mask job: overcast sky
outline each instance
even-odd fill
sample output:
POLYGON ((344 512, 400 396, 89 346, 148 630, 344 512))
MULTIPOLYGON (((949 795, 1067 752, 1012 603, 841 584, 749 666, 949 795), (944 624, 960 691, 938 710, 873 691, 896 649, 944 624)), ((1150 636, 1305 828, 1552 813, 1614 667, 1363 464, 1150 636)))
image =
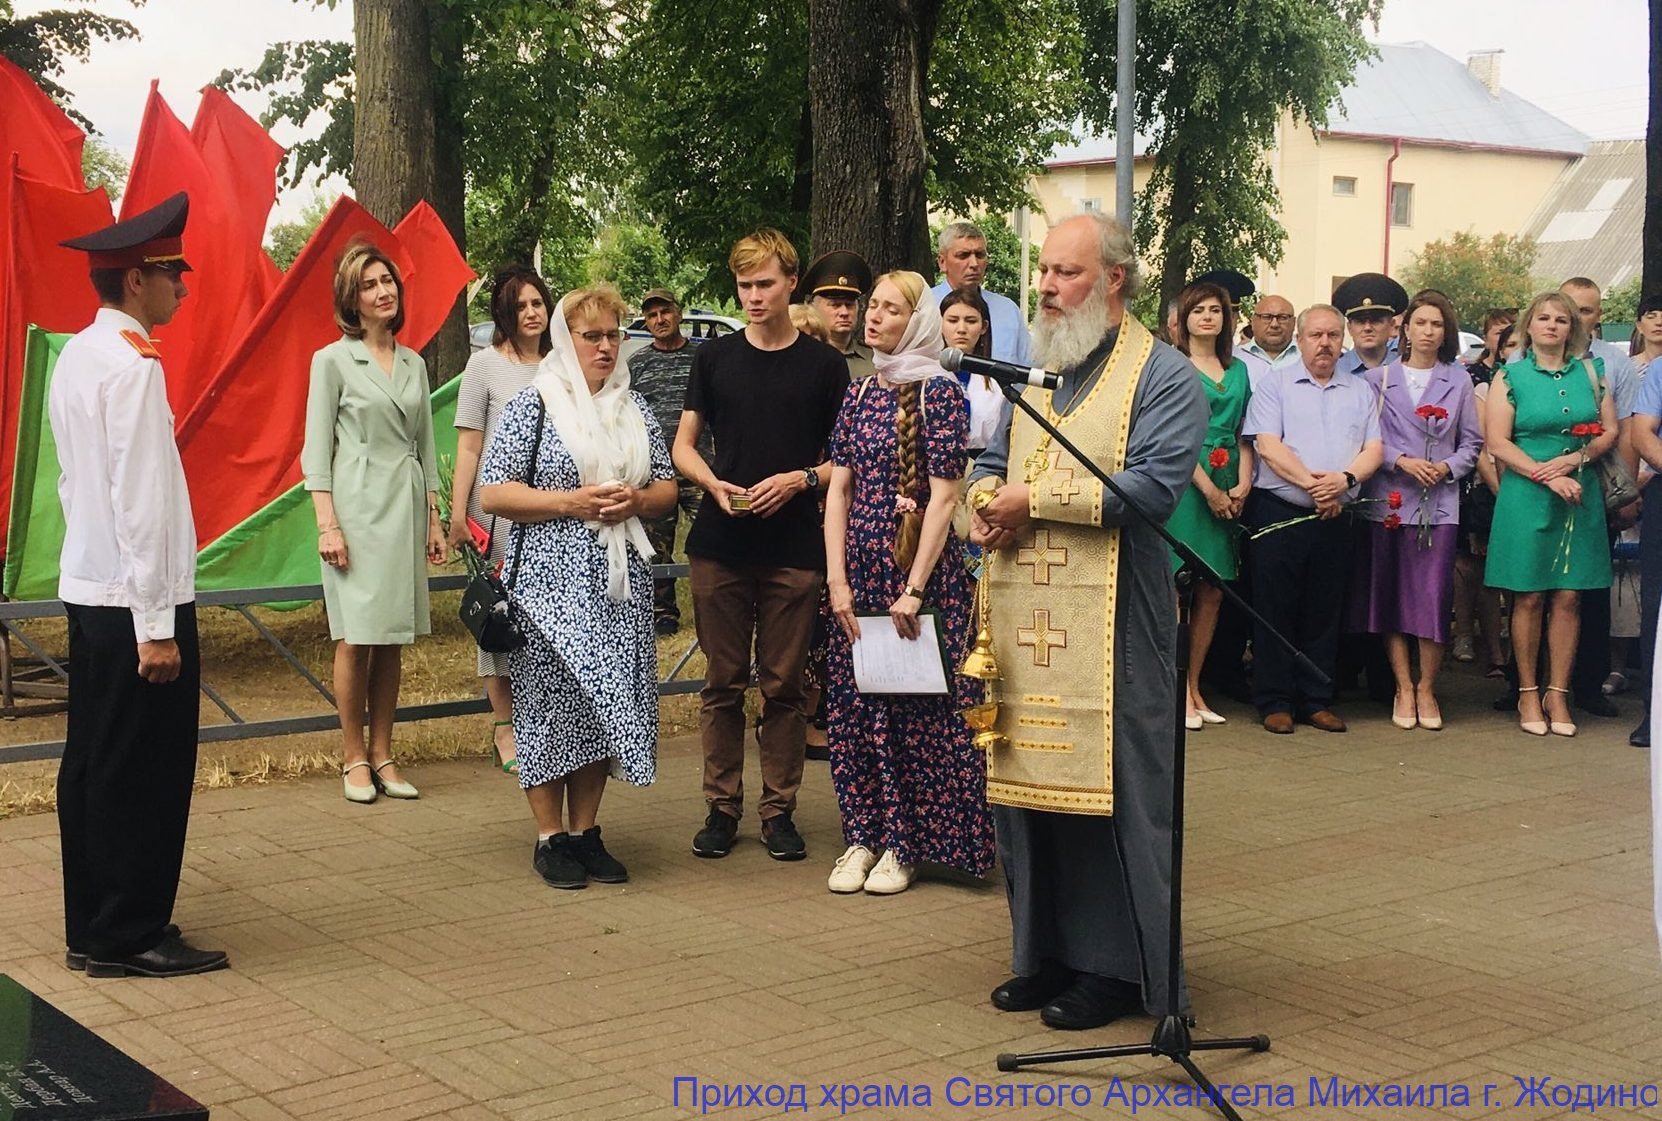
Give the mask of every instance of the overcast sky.
MULTIPOLYGON (((1501 49, 1501 84, 1595 138, 1636 138, 1644 135, 1647 111, 1647 0, 1587 0, 1579 5, 1557 0, 1387 0, 1377 37, 1382 42, 1424 41, 1460 60, 1473 50, 1501 49)), ((130 157, 150 79, 159 77, 164 97, 187 125, 194 113, 198 90, 225 68, 253 66, 271 42, 290 39, 348 39, 351 34, 350 0, 331 10, 307 0, 151 0, 135 9, 119 0, 100 0, 99 10, 131 20, 142 32, 139 42, 95 45, 90 63, 72 65, 61 81, 74 93, 76 105, 120 152, 130 157)), ((84 0, 16 0, 18 14, 85 4, 84 0)), ((304 187, 285 195, 280 208, 292 215, 318 190, 304 187)), ((256 117, 264 107, 242 93, 238 100, 256 117)), ((296 136, 274 129, 279 142, 292 142, 296 136)))

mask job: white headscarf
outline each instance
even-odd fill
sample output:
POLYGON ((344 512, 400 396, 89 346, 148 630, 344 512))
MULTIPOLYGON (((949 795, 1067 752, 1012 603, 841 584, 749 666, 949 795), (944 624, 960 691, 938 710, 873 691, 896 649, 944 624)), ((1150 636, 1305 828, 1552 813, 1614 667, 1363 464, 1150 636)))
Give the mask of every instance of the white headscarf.
MULTIPOLYGON (((566 296, 558 303, 550 320, 551 350, 543 359, 533 383, 544 401, 548 418, 574 460, 583 486, 620 482, 641 488, 651 481, 650 445, 644 418, 628 393, 629 379, 625 365, 619 360, 599 391, 591 393, 575 353, 574 341, 564 315, 566 296)), ((641 556, 649 561, 655 553, 637 516, 612 526, 596 521, 586 522, 606 551, 608 560, 608 599, 621 603, 629 598, 628 545, 632 544, 641 556)))
POLYGON ((944 346, 938 300, 932 292, 925 289, 915 308, 899 341, 891 354, 874 349, 872 360, 878 374, 891 384, 901 384, 938 376, 952 377, 940 364, 939 357, 944 346))

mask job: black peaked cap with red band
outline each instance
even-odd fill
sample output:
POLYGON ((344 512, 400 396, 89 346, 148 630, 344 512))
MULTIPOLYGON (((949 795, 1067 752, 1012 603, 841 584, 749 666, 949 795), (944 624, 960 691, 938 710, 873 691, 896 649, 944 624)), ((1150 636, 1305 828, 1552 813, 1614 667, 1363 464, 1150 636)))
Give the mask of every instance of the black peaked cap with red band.
POLYGON ((153 207, 129 218, 104 228, 60 243, 64 247, 88 252, 91 267, 124 269, 154 266, 183 272, 192 270, 182 254, 182 237, 188 217, 189 201, 186 192, 179 192, 153 207))

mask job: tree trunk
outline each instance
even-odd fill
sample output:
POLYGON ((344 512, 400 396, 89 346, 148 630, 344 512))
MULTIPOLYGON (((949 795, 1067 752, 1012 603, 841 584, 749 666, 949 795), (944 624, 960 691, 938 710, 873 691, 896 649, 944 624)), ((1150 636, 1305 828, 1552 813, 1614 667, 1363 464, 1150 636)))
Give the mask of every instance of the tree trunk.
POLYGON ((809 0, 810 82, 814 168, 811 212, 812 256, 839 248, 860 252, 878 273, 902 267, 930 274, 922 108, 927 56, 938 21, 939 0, 809 0))
MULTIPOLYGON (((427 200, 444 220, 460 246, 465 247, 462 223, 462 181, 459 124, 447 118, 443 143, 439 143, 439 68, 434 62, 436 0, 356 0, 353 8, 356 61, 352 181, 357 200, 381 223, 393 228, 418 201, 427 200)), ((435 385, 459 371, 467 356, 465 315, 459 305, 424 352, 430 379, 435 385)), ((439 45, 455 54, 453 65, 460 65, 460 44, 454 27, 443 25, 439 45)))
POLYGON ((1193 240, 1197 205, 1191 172, 1184 157, 1180 154, 1170 169, 1170 187, 1166 208, 1167 218, 1165 223, 1166 239, 1161 247, 1162 257, 1159 316, 1161 325, 1165 322, 1166 308, 1184 289, 1192 272, 1195 256, 1193 240))
MULTIPOLYGON (((435 68, 433 153, 434 181, 430 201, 465 258, 467 251, 465 220, 465 181, 463 139, 462 85, 464 72, 464 22, 451 5, 439 0, 428 0, 431 17, 431 44, 437 63, 435 68)), ((434 388, 460 373, 471 354, 468 336, 466 293, 464 288, 439 332, 424 351, 430 382, 434 388)))
POLYGON ((1650 58, 1649 115, 1647 129, 1647 178, 1642 257, 1642 295, 1649 297, 1662 297, 1662 0, 1650 0, 1650 58))

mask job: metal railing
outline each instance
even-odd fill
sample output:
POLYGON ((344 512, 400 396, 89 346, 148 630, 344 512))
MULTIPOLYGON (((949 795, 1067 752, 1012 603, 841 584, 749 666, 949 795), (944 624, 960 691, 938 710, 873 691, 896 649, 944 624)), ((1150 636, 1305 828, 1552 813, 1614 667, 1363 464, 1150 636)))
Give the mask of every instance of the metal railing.
MULTIPOLYGON (((333 709, 336 702, 332 692, 250 608, 262 604, 312 602, 323 598, 322 584, 198 592, 197 607, 227 607, 243 617, 266 643, 333 709)), ((337 712, 254 720, 246 719, 212 687, 204 673, 201 692, 225 717, 228 722, 200 726, 198 743, 211 743, 326 731, 340 727, 337 712)), ((0 601, 0 639, 17 639, 63 686, 68 684, 68 669, 17 625, 21 621, 64 616, 64 606, 60 600, 0 601)), ((489 712, 489 703, 482 693, 477 697, 400 706, 395 711, 395 722, 401 723, 489 712)), ((65 742, 61 738, 0 747, 0 764, 60 758, 65 742)), ((703 682, 680 677, 699 647, 695 639, 657 686, 660 696, 698 692, 703 682)), ((462 574, 429 577, 429 593, 463 589, 468 579, 462 574)), ((683 578, 689 570, 686 564, 653 565, 654 578, 683 578)))

